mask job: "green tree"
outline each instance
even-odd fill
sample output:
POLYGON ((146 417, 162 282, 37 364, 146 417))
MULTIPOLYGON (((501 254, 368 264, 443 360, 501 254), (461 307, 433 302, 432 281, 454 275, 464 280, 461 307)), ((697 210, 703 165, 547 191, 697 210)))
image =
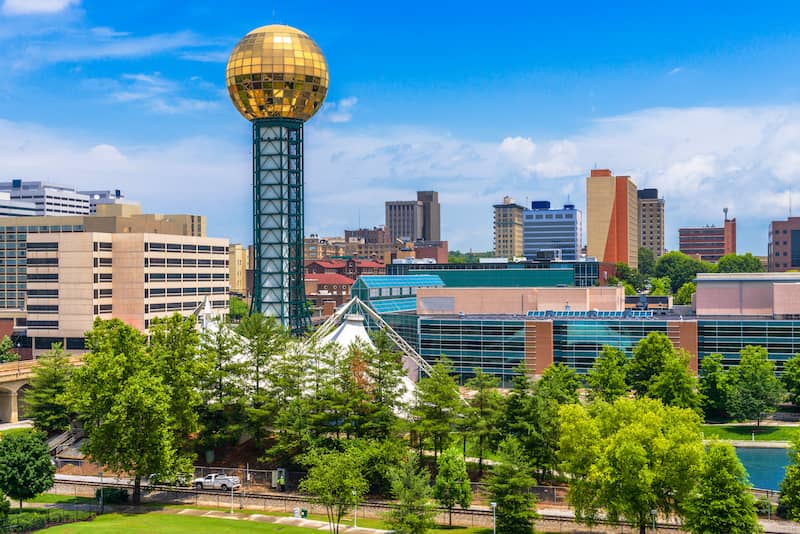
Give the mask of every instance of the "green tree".
POLYGON ((780 494, 781 492, 780 504, 785 508, 787 518, 796 521, 800 521, 800 433, 796 432, 791 440, 791 447, 788 452, 789 454, 789 464, 787 467, 785 476, 780 485, 780 494))
POLYGON ((464 457, 458 449, 452 447, 442 452, 437 462, 438 471, 433 489, 433 494, 442 507, 447 508, 449 513, 449 525, 452 526, 452 509, 457 504, 465 509, 470 506, 472 498, 471 486, 464 457))
POLYGON ((613 523, 623 518, 637 526, 642 534, 651 520, 651 509, 666 515, 680 513, 692 492, 699 474, 703 452, 699 417, 695 411, 666 406, 656 399, 622 399, 611 403, 597 402, 587 407, 576 404, 563 406, 560 413, 561 435, 559 455, 562 472, 570 477, 568 500, 574 508, 577 521, 591 525, 599 520, 601 509, 613 523))
POLYGON ((737 457, 734 448, 728 443, 714 442, 708 446, 703 458, 698 484, 686 503, 684 528, 693 534, 719 533, 734 534, 754 534, 761 531, 755 511, 755 502, 745 469, 737 457))
POLYGON ((578 402, 579 398, 578 390, 582 386, 580 379, 575 371, 564 363, 557 363, 546 368, 542 375, 541 379, 536 383, 536 390, 538 394, 553 400, 560 404, 578 402))
POLYGON ((638 396, 644 396, 648 392, 655 377, 661 373, 669 356, 674 353, 674 348, 672 343, 666 335, 660 332, 650 332, 647 336, 639 341, 633 351, 633 357, 627 366, 627 375, 629 384, 638 396))
POLYGON ((376 331, 372 336, 373 347, 358 348, 354 346, 350 347, 360 351, 358 359, 362 382, 366 385, 367 396, 361 431, 362 436, 379 440, 391 439, 397 436, 399 422, 397 413, 407 409, 402 400, 404 389, 403 379, 405 372, 402 362, 402 354, 396 350, 388 336, 382 331, 376 331))
POLYGON ((342 518, 349 509, 361 502, 368 488, 368 484, 362 473, 362 460, 357 449, 350 448, 343 451, 338 451, 313 448, 302 458, 302 463, 308 467, 308 472, 305 478, 300 482, 300 490, 313 496, 317 502, 325 507, 330 534, 338 534, 342 518))
POLYGON ((638 295, 638 292, 635 287, 628 282, 627 281, 623 281, 619 283, 623 286, 625 296, 634 296, 638 295))
POLYGON ((784 368, 781 380, 789 396, 789 398, 793 405, 798 406, 800 405, 800 375, 800 354, 797 354, 784 364, 784 368))
POLYGON ((622 351, 613 347, 606 345, 595 360, 587 375, 587 382, 591 390, 591 397, 609 402, 626 394, 628 390, 626 379, 627 374, 626 369, 627 359, 622 351))
POLYGON ((653 277, 649 279, 650 287, 649 295, 654 296, 667 296, 671 294, 671 286, 670 281, 668 277, 653 277))
POLYGON ((635 268, 630 267, 624 263, 620 262, 615 264, 615 268, 616 276, 620 282, 630 284, 637 292, 644 290, 645 282, 645 277, 635 268))
POLYGON ((716 270, 714 265, 694 258, 678 251, 671 251, 659 257, 656 263, 655 274, 658 277, 668 277, 670 280, 672 293, 677 292, 679 288, 688 282, 693 281, 699 272, 713 272, 716 270))
POLYGON ((726 405, 729 387, 729 383, 726 372, 722 364, 723 356, 720 354, 711 354, 702 359, 699 383, 699 390, 703 399, 703 408, 706 418, 713 417, 722 417, 726 412, 726 405))
POLYGON ((415 403, 411 414, 416 420, 415 426, 418 430, 421 439, 426 436, 430 436, 433 441, 434 457, 441 451, 448 447, 450 442, 450 433, 464 408, 464 404, 460 396, 457 382, 452 375, 452 369, 450 361, 443 357, 432 367, 430 376, 422 378, 418 383, 415 392, 415 403))
POLYGON ((229 317, 232 322, 237 322, 249 315, 249 308, 246 302, 242 299, 236 296, 231 296, 229 302, 229 317))
POLYGON ((7 336, 3 336, 2 340, 0 340, 0 363, 5 363, 17 361, 19 360, 19 356, 14 350, 14 345, 12 340, 7 336))
POLYGON ((173 416, 169 388, 158 373, 158 365, 151 351, 145 347, 145 338, 139 331, 117 319, 105 321, 97 318, 92 330, 86 334, 86 342, 89 352, 84 358, 84 365, 75 370, 67 394, 70 404, 82 422, 88 439, 83 449, 94 461, 104 464, 114 471, 131 473, 134 479, 133 503, 138 505, 141 495, 141 478, 152 473, 173 473, 178 467, 180 457, 175 448, 175 420, 173 416))
POLYGON ((199 338, 194 317, 184 317, 177 313, 167 317, 153 319, 150 324, 149 350, 155 366, 154 372, 160 377, 167 390, 169 410, 173 425, 172 432, 174 450, 178 452, 173 472, 154 473, 163 477, 168 477, 177 473, 186 473, 191 471, 194 456, 191 437, 200 430, 198 413, 203 405, 200 387, 208 371, 199 352, 199 338))
POLYGON ((55 467, 51 460, 44 434, 37 431, 16 431, 4 434, 0 442, 0 490, 13 499, 19 500, 19 506, 21 510, 23 500, 30 499, 51 488, 54 483, 55 467))
POLYGON ((203 429, 202 438, 205 446, 214 447, 233 442, 240 437, 246 426, 245 411, 245 385, 246 365, 238 358, 241 351, 240 339, 227 322, 220 320, 211 322, 200 336, 200 350, 202 365, 205 370, 200 387, 202 403, 199 415, 203 429))
POLYGON ((483 473, 483 462, 486 445, 496 441, 499 434, 498 424, 502 414, 502 398, 498 390, 499 380, 495 377, 484 372, 480 369, 475 369, 475 376, 466 382, 465 386, 475 392, 470 401, 470 406, 467 416, 467 427, 472 435, 478 438, 479 475, 483 473))
POLYGON ((10 503, 6 495, 0 490, 0 521, 5 522, 11 510, 10 503))
POLYGON ((638 271, 644 276, 649 277, 655 274, 655 265, 656 261, 654 253, 651 249, 644 247, 640 247, 638 251, 638 271))
POLYGON ((689 368, 690 354, 683 350, 679 350, 667 356, 662 370, 652 381, 646 395, 660 400, 666 405, 691 409, 701 414, 702 397, 698 390, 698 379, 689 368))
POLYGON ((256 442, 261 444, 267 432, 267 428, 271 427, 274 415, 277 411, 274 401, 265 387, 266 377, 270 365, 285 352, 290 336, 289 331, 279 323, 275 317, 266 317, 259 313, 243 317, 236 331, 244 338, 244 345, 245 361, 241 369, 244 380, 250 385, 249 402, 246 408, 247 424, 256 442))
POLYGON ((768 359, 768 352, 761 346, 747 346, 740 351, 740 364, 729 370, 730 386, 728 393, 728 410, 731 416, 737 419, 756 420, 756 428, 760 427, 760 421, 769 414, 775 411, 784 395, 783 387, 779 379, 775 376, 774 363, 768 359))
POLYGON ((498 451, 499 461, 493 466, 491 475, 488 482, 489 491, 493 501, 496 505, 497 523, 497 531, 506 534, 530 534, 533 529, 533 521, 539 516, 536 512, 536 498, 530 489, 537 484, 532 473, 532 469, 527 460, 523 449, 517 440, 513 438, 508 438, 500 444, 498 451))
POLYGON ((73 369, 68 357, 59 344, 55 344, 52 350, 37 357, 37 365, 33 367, 30 382, 31 387, 26 396, 29 414, 37 428, 47 433, 68 430, 70 423, 70 412, 66 395, 67 388, 73 369))
POLYGON ((391 509, 385 516, 385 520, 391 530, 397 534, 424 534, 434 527, 435 510, 430 501, 431 496, 430 475, 425 469, 420 467, 419 458, 416 454, 409 453, 399 467, 395 467, 391 472, 391 492, 393 497, 397 502, 397 507, 391 509))
POLYGON ((675 295, 674 304, 679 305, 690 305, 692 302, 692 297, 696 291, 696 284, 690 281, 684 283, 677 291, 675 295))
POLYGON ((717 272, 724 273, 752 273, 765 271, 764 267, 759 259, 748 252, 744 254, 738 255, 734 253, 722 256, 717 263, 717 272))

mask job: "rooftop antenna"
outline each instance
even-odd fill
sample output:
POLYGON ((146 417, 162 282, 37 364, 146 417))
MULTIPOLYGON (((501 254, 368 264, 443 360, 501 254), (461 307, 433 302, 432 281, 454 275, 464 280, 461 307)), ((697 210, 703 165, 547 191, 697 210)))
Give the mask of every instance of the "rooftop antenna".
POLYGON ((789 217, 792 217, 792 189, 790 185, 789 188, 789 217))
POLYGON ((724 207, 723 209, 724 215, 724 221, 727 221, 728 219, 728 207, 724 207))

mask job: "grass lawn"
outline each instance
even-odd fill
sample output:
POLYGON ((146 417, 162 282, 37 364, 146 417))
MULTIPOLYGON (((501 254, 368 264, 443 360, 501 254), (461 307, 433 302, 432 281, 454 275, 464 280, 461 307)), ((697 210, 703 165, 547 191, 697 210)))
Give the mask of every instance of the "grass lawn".
POLYGON ((45 493, 39 495, 32 499, 24 501, 34 503, 55 504, 97 504, 96 500, 92 498, 79 496, 77 497, 69 495, 62 495, 45 493))
MULTIPOLYGON (((138 514, 107 514, 96 518, 92 521, 68 524, 40 531, 51 533, 74 534, 107 532, 144 533, 157 532, 171 534, 206 532, 213 532, 217 534, 231 534, 248 532, 259 533, 308 534, 317 530, 257 522, 178 515, 153 512, 138 514)), ((438 534, 447 532, 455 534, 490 534, 492 529, 485 529, 462 527, 453 527, 453 529, 442 528, 429 531, 438 534)), ((359 521, 360 526, 368 526, 377 528, 386 527, 375 520, 365 520, 363 523, 359 521)))
MULTIPOLYGON (((748 425, 744 426, 728 425, 703 425, 702 429, 706 439, 717 438, 725 440, 750 440, 754 427, 748 425)), ((766 426, 762 425, 755 434, 755 441, 789 441, 798 431, 798 427, 786 426, 766 426)))

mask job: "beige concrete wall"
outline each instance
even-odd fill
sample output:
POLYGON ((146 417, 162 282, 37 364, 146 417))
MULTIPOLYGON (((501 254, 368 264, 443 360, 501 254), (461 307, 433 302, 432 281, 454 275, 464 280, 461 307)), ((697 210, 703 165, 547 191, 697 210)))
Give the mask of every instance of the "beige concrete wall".
POLYGON ((113 235, 114 279, 112 304, 113 308, 113 316, 136 328, 143 330, 145 317, 144 307, 146 300, 144 296, 145 285, 144 280, 144 250, 145 234, 129 234, 119 233, 113 235))
POLYGON ((417 313, 421 315, 445 315, 463 312, 468 315, 481 314, 525 314, 529 311, 565 310, 582 311, 598 310, 605 311, 624 311, 624 289, 620 287, 593 287, 587 288, 571 287, 569 288, 418 288, 417 293, 417 313))
POLYGON ((773 285, 773 309, 775 315, 796 315, 800 314, 800 283, 777 283, 773 285))

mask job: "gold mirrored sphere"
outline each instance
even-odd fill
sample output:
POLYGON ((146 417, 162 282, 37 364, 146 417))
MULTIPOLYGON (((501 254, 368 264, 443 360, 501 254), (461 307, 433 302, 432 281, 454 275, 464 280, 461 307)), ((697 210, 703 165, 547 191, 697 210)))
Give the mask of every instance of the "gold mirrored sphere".
POLYGON ((229 94, 236 108, 248 120, 271 117, 290 118, 306 121, 319 110, 326 96, 329 83, 329 75, 326 60, 318 45, 304 32, 285 25, 268 25, 256 29, 247 34, 235 47, 227 63, 226 78, 229 94))

